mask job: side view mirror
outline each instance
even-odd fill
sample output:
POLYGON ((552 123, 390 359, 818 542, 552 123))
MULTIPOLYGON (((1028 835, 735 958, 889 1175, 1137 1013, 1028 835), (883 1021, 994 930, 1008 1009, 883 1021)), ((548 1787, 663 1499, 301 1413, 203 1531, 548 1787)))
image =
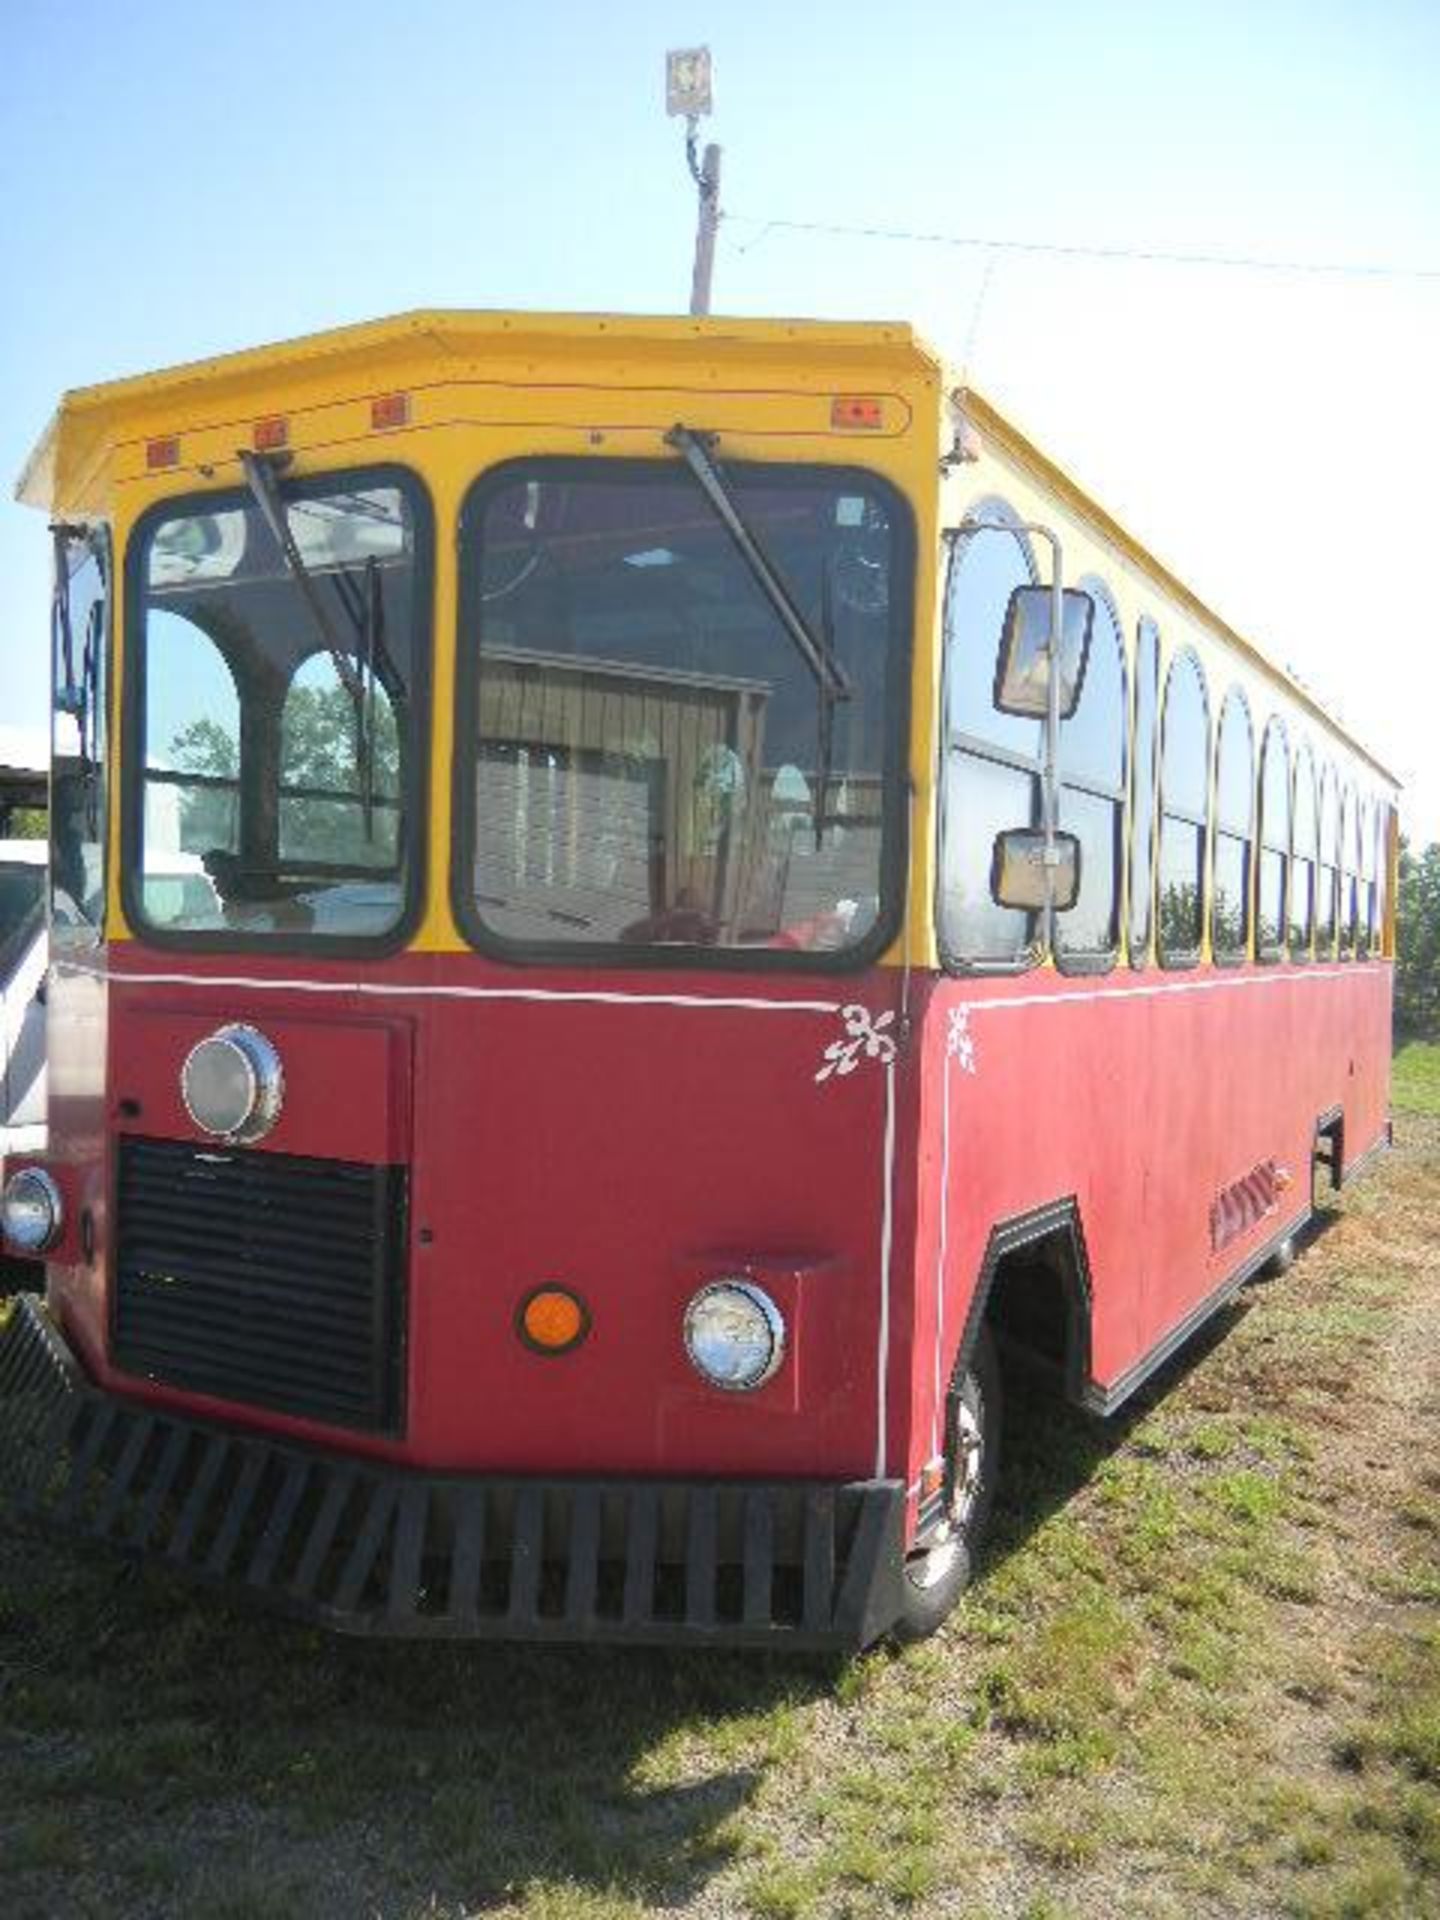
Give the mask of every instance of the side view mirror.
MULTIPOLYGON (((995 836, 991 872, 991 895, 999 906, 1039 912, 1046 906, 1046 837, 1041 829, 1023 828, 1002 831, 995 836)), ((1078 898, 1081 873, 1081 849, 1077 835, 1057 830, 1053 868, 1053 901, 1056 912, 1070 911, 1078 898)))
MULTIPOLYGON (((1052 593, 1049 587, 1023 586, 1012 591, 1006 612, 994 683, 994 704, 999 711, 1016 716, 1046 718, 1049 690, 1049 647, 1052 617, 1052 593)), ((1061 648, 1060 718, 1072 717, 1082 689, 1094 619, 1094 599, 1083 590, 1066 588, 1062 594, 1064 615, 1061 648)))

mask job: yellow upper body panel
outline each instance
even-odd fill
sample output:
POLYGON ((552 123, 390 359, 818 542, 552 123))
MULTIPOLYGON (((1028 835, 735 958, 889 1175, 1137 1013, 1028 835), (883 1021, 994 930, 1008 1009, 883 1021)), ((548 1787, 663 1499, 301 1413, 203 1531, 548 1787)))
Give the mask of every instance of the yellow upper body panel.
MULTIPOLYGON (((939 356, 906 324, 425 310, 69 392, 20 477, 18 497, 59 517, 109 521, 121 556, 136 518, 160 499, 236 485, 258 422, 281 419, 294 475, 398 461, 419 474, 432 499, 438 536, 433 639, 436 732, 431 767, 430 822, 442 845, 450 827, 450 710, 442 692, 453 684, 457 613, 453 531, 465 491, 483 469, 518 455, 671 456, 662 437, 677 421, 718 434, 724 457, 855 464, 879 472, 905 495, 915 519, 917 563, 909 766, 912 806, 909 931, 889 957, 934 965, 935 803, 940 756, 942 600, 949 551, 943 536, 979 501, 999 494, 1021 517, 1049 524, 1064 542, 1066 576, 1100 578, 1116 605, 1129 653, 1140 617, 1157 621, 1168 653, 1190 644, 1211 680, 1244 685, 1257 718, 1270 710, 1300 719, 1332 752, 1361 761, 1393 797, 1395 779, 1329 717, 1310 694, 1229 626, 986 400, 952 388, 939 356), (375 399, 404 393, 403 423, 376 425, 375 399), (863 420, 834 404, 863 395, 863 420)), ((423 946, 458 946, 442 862, 431 862, 431 893, 416 941, 423 946)), ((124 668, 123 608, 116 607, 117 681, 124 668)), ((115 896, 110 925, 124 925, 115 896)))

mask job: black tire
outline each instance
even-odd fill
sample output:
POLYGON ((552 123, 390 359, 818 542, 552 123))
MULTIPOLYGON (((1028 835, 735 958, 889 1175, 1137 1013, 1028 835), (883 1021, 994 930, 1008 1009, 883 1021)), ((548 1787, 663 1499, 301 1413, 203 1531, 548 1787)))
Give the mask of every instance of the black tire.
POLYGON ((907 1556, 902 1575, 903 1607, 893 1630, 894 1639, 907 1644, 934 1634, 948 1618, 971 1579, 976 1551, 987 1527, 999 1474, 1002 1401, 1000 1368, 994 1340, 988 1325, 982 1326, 971 1355, 952 1390, 947 1449, 947 1500, 951 1510, 925 1543, 907 1556), (965 1459, 979 1442, 973 1470, 966 1474, 965 1459), (964 1446, 965 1434, 971 1435, 972 1447, 964 1446))
POLYGON ((1268 1279, 1278 1278, 1287 1273, 1295 1263, 1298 1251, 1295 1237, 1291 1235, 1286 1237, 1274 1250, 1261 1270, 1262 1277, 1268 1279))

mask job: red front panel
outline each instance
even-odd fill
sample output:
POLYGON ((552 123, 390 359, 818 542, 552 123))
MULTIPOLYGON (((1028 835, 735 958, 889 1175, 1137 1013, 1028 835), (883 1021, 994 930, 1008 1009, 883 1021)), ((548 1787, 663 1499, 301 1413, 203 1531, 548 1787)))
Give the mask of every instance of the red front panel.
MULTIPOLYGON (((344 1435, 344 1444, 454 1469, 867 1476, 903 1448, 904 1392, 887 1394, 892 1435, 881 1456, 881 1341, 898 1353, 904 1340, 897 1294, 903 1269, 895 1170, 900 1119, 889 1033, 898 978, 886 971, 844 981, 691 973, 605 975, 502 969, 476 959, 411 956, 366 969, 363 989, 332 963, 157 958, 136 946, 112 953, 108 1109, 114 1134, 201 1142, 179 1094, 179 1072, 194 1043, 230 1020, 254 1024, 278 1047, 286 1072, 283 1115, 257 1151, 406 1166, 409 1180, 405 1428, 398 1442, 344 1435), (682 1310, 700 1284, 747 1271, 771 1292, 788 1321, 787 1361, 757 1393, 728 1394, 702 1382, 682 1349, 682 1310), (592 1311, 592 1333, 575 1353, 537 1355, 516 1336, 515 1310, 543 1282, 573 1287, 592 1311), (854 1000, 878 1024, 852 1035, 842 1009, 854 1000)), ((102 1244, 92 1268, 80 1260, 60 1286, 74 1333, 101 1377, 124 1390, 195 1401, 108 1369, 102 1244)), ((226 1417, 319 1432, 272 1414, 225 1406, 226 1417)))

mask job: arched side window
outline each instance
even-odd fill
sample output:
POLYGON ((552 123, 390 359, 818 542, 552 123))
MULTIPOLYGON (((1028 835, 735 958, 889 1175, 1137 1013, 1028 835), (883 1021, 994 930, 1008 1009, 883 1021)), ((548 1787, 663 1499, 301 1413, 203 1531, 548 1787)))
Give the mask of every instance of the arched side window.
POLYGON ((1212 956, 1221 964, 1240 964, 1247 957, 1250 927, 1250 886, 1254 816, 1254 755, 1252 722, 1244 693, 1232 687, 1222 707, 1216 755, 1216 798, 1211 913, 1212 956))
POLYGON ((1376 915, 1376 876, 1374 810, 1369 799, 1362 797, 1359 804, 1359 893, 1356 941, 1357 957, 1368 958, 1375 946, 1376 915))
MULTIPOLYGON (((1016 967, 1033 958, 1039 915, 997 905, 990 891, 994 839, 1001 830, 1041 824, 1040 762, 1043 733, 1040 721, 1003 714, 994 705, 995 671, 1008 602, 1014 589, 1037 581, 1030 543, 1020 531, 978 530, 957 540, 952 553, 945 610, 944 659, 945 729, 938 918, 941 949, 948 965, 1016 967)), ((972 518, 1018 524, 1018 518, 1004 500, 990 498, 971 508, 972 518)))
POLYGON ((1074 907, 1057 917, 1057 958, 1072 969, 1094 969, 1112 962, 1119 942, 1121 861, 1125 776, 1125 675, 1120 624, 1107 588, 1095 578, 1085 578, 1078 584, 1094 598, 1095 612, 1091 645, 1078 703, 1072 716, 1061 724, 1059 827, 1076 835, 1080 843, 1080 890, 1074 907))
POLYGON ((1302 744, 1296 751, 1293 789, 1292 852, 1289 894, 1289 946, 1291 959, 1304 962, 1311 958, 1315 926, 1318 850, 1318 818, 1314 763, 1308 746, 1302 744))
POLYGON ((1291 832, 1288 742, 1282 721, 1272 718, 1266 729, 1262 750, 1259 787, 1260 797, 1259 855, 1256 897, 1256 950, 1258 959, 1269 962, 1284 958, 1286 931, 1285 902, 1291 832))
POLYGON ((1131 763, 1131 802, 1129 852, 1129 908, 1128 947, 1131 967, 1142 968, 1147 964, 1151 939, 1154 886, 1154 860, 1159 634, 1153 621, 1142 619, 1137 632, 1131 763))
POLYGON ((1171 967, 1194 966, 1199 959, 1203 923, 1203 880, 1208 808, 1209 716, 1204 677, 1196 656, 1186 648, 1172 660, 1166 683, 1161 751, 1158 874, 1158 952, 1162 964, 1171 967))
POLYGON ((1339 794, 1334 767, 1326 762, 1321 771, 1319 809, 1319 878, 1316 917, 1316 958, 1334 959, 1337 926, 1340 825, 1339 794))
POLYGON ((1341 961, 1354 959, 1358 892, 1357 867, 1358 841, 1356 826, 1356 804, 1354 788, 1348 781, 1342 781, 1340 812, 1340 849, 1338 859, 1340 879, 1338 917, 1338 950, 1341 961))

